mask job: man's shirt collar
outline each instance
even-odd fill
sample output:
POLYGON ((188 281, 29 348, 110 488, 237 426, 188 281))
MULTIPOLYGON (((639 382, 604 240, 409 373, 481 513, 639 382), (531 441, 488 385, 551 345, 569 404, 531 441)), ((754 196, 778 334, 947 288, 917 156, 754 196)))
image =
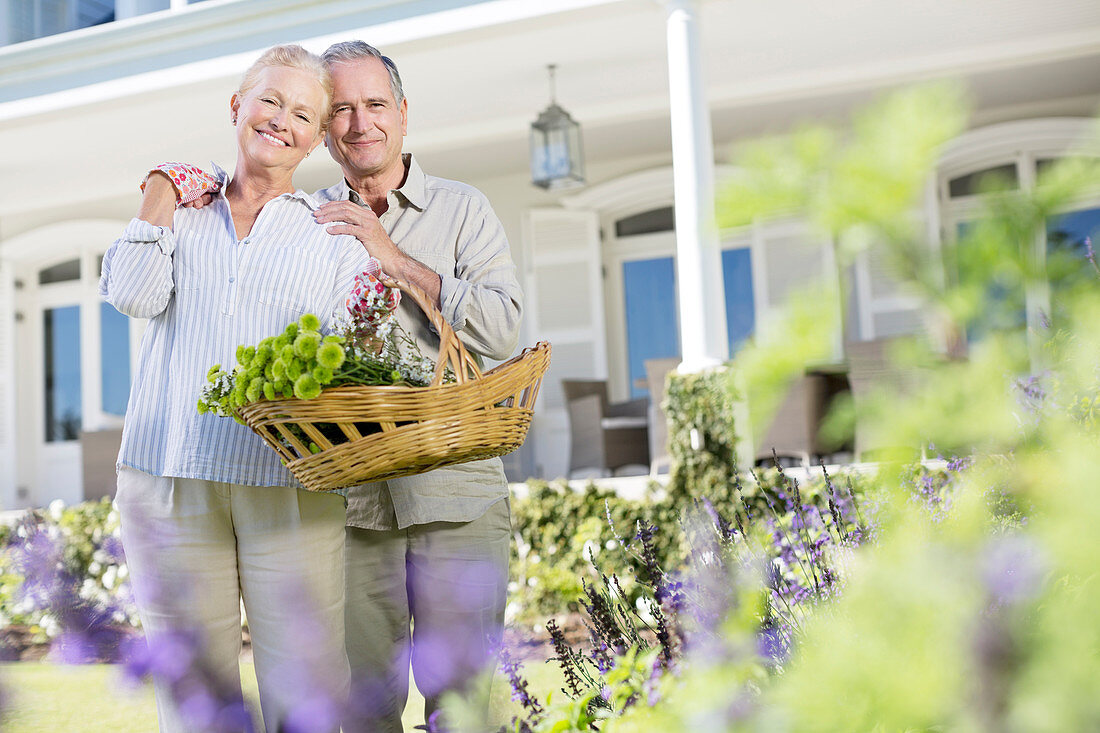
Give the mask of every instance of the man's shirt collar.
MULTIPOLYGON (((397 194, 418 210, 422 210, 427 206, 426 176, 411 153, 404 153, 402 157, 406 170, 405 182, 397 189, 392 190, 397 194)), ((363 200, 348 184, 345 178, 329 191, 339 192, 341 198, 363 205, 363 200)))

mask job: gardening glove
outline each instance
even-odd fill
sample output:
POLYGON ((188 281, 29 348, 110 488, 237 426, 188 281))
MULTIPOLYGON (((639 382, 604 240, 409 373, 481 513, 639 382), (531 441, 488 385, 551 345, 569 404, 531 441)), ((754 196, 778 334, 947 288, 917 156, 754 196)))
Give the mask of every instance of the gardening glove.
MULTIPOLYGON (((149 173, 160 171, 169 177, 177 193, 176 206, 188 203, 207 193, 216 193, 220 188, 220 183, 204 171, 194 166, 182 163, 167 162, 155 166, 149 173)), ((140 185, 143 192, 149 175, 147 175, 140 185)))

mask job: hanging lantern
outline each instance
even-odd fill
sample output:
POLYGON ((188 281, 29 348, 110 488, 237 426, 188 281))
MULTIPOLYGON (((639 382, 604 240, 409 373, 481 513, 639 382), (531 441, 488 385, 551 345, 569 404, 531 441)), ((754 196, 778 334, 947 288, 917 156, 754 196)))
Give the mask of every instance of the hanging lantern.
POLYGON ((561 107, 556 103, 554 85, 555 64, 548 67, 550 81, 551 103, 531 125, 530 140, 530 161, 533 184, 546 189, 561 189, 584 185, 583 158, 580 125, 561 107))

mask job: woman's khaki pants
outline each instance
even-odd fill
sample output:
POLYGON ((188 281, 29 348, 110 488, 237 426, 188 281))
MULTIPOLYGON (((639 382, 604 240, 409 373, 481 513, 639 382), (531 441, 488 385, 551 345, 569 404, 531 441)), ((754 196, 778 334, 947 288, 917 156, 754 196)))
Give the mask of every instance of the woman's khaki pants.
MULTIPOLYGON (((262 714, 268 731, 275 732, 287 716, 307 712, 315 718, 331 709, 333 732, 349 689, 349 669, 344 647, 344 502, 341 496, 280 487, 263 487, 153 476, 123 466, 119 472, 116 504, 120 512, 122 539, 137 606, 149 643, 155 651, 159 636, 176 631, 197 631, 203 644, 198 660, 223 689, 239 695, 242 597, 250 631, 262 714)), ((195 730, 193 701, 180 700, 164 678, 155 681, 160 729, 165 733, 190 733, 195 730)))

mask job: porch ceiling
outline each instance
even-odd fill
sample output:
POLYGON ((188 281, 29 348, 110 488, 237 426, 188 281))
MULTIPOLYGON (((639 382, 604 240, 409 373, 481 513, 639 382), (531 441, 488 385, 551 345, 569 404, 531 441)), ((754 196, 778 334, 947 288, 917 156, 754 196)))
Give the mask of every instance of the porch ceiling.
MULTIPOLYGON (((998 115, 1093 112, 1100 99, 1100 5, 1092 0, 967 0, 839 0, 825 5, 814 0, 773 0, 767 3, 704 0, 701 21, 705 74, 716 143, 721 146, 746 135, 787 127, 799 119, 840 117, 854 104, 899 83, 945 77, 964 79, 973 93, 980 120, 994 122, 998 115)), ((382 46, 400 65, 410 101, 410 132, 407 146, 429 161, 433 173, 480 180, 526 170, 527 125, 548 100, 545 64, 558 63, 558 100, 582 123, 590 165, 631 156, 668 154, 669 144, 664 9, 654 0, 622 0, 472 29, 401 40, 374 26, 299 41, 318 49, 338 38, 359 37, 382 46)), ((199 78, 133 94, 105 85, 103 98, 26 114, 33 105, 14 101, 0 107, 0 234, 7 238, 34 220, 56 220, 58 204, 91 206, 109 197, 130 194, 148 163, 165 159, 212 160, 231 166, 234 152, 228 121, 228 100, 245 61, 239 53, 199 78)), ((325 154, 308 159, 298 178, 303 188, 330 182, 336 170, 325 154)))

